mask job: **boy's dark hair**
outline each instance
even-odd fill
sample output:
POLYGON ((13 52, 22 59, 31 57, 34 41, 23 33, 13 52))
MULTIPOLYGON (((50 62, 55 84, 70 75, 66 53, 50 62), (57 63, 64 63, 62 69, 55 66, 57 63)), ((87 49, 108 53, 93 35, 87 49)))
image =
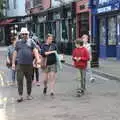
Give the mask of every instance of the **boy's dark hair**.
POLYGON ((82 39, 77 39, 75 42, 75 44, 77 44, 81 46, 83 46, 84 43, 82 39))

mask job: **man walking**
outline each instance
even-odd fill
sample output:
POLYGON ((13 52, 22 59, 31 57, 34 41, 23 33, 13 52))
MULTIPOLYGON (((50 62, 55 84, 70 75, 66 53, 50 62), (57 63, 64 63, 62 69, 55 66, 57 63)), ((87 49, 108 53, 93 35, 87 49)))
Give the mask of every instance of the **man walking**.
POLYGON ((38 64, 40 63, 39 54, 35 44, 33 40, 29 38, 29 30, 28 32, 27 28, 21 28, 20 34, 22 35, 22 39, 19 41, 17 41, 15 49, 13 56, 12 67, 12 69, 15 69, 15 61, 17 56, 17 79, 18 87, 19 99, 18 97, 17 102, 22 102, 23 100, 23 79, 25 75, 27 87, 27 98, 28 100, 32 99, 31 95, 32 81, 33 65, 32 66, 33 58, 33 53, 37 61, 37 65, 38 64))

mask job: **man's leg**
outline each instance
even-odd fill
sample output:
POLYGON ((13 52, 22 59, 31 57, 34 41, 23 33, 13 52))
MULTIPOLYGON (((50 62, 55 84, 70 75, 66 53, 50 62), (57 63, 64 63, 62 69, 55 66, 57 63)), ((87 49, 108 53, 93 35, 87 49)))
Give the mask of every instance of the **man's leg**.
POLYGON ((25 71, 26 82, 27 86, 27 90, 28 98, 31 94, 32 86, 32 77, 33 69, 32 65, 29 65, 25 66, 25 67, 24 71, 25 69, 24 73, 25 71))
POLYGON ((23 80, 24 74, 20 67, 20 65, 17 65, 17 81, 18 87, 18 91, 20 98, 19 97, 18 102, 20 102, 24 99, 22 98, 23 92, 23 80))

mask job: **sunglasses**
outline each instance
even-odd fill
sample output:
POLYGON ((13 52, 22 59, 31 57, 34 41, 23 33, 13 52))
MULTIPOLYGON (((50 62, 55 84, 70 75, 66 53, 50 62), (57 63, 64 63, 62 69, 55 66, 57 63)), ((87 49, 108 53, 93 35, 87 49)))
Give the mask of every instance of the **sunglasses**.
POLYGON ((21 34, 24 35, 28 35, 26 32, 25 34, 21 34))

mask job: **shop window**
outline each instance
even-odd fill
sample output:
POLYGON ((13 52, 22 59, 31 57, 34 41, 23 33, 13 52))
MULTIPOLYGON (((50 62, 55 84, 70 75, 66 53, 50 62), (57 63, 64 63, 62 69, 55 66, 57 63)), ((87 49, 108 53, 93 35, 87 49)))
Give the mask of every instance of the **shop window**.
POLYGON ((109 18, 108 19, 108 45, 116 45, 116 38, 117 40, 116 35, 117 31, 116 30, 116 18, 115 17, 111 17, 109 18))
POLYGON ((14 4, 13 2, 14 6, 14 9, 16 9, 17 5, 16 0, 14 0, 14 4))
POLYGON ((44 24, 42 22, 39 27, 40 28, 39 31, 40 29, 39 33, 39 37, 41 42, 44 41, 44 24))
POLYGON ((87 12, 85 13, 81 13, 79 19, 79 37, 80 37, 84 34, 88 34, 89 32, 89 13, 87 12))
POLYGON ((117 31, 118 41, 119 46, 120 44, 120 15, 118 15, 117 18, 117 31))
POLYGON ((7 0, 7 4, 6 2, 7 6, 7 9, 11 9, 10 8, 9 0, 7 0))
POLYGON ((68 31, 67 27, 68 21, 63 20, 62 23, 62 38, 66 41, 68 38, 68 31))
POLYGON ((105 45, 106 41, 106 36, 105 23, 105 19, 100 19, 99 24, 99 33, 100 43, 101 45, 105 45))

